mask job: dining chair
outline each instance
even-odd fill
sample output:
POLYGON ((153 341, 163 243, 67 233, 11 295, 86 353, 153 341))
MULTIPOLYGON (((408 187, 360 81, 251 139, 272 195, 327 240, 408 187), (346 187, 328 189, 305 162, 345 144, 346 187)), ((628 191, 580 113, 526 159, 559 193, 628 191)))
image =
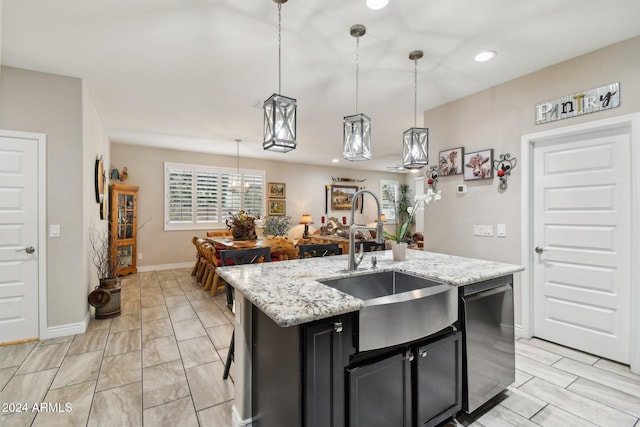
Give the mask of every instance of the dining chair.
POLYGON ((342 250, 337 243, 329 243, 327 244, 305 244, 299 245, 299 255, 300 259, 311 257, 320 257, 338 255, 342 255, 342 250))
MULTIPOLYGON (((264 262, 271 262, 270 247, 260 247, 260 248, 236 250, 225 250, 220 252, 222 262, 222 266, 235 265, 254 264, 264 262)), ((235 327, 235 323, 225 364, 223 379, 227 379, 229 374, 231 363, 234 359, 235 327)), ((234 291, 232 286, 227 283, 226 288, 227 304, 234 312, 234 291)))
POLYGON ((355 244, 356 250, 360 251, 361 246, 363 252, 382 251, 386 250, 385 249, 385 242, 379 243, 375 241, 364 241, 362 242, 356 242, 355 244))

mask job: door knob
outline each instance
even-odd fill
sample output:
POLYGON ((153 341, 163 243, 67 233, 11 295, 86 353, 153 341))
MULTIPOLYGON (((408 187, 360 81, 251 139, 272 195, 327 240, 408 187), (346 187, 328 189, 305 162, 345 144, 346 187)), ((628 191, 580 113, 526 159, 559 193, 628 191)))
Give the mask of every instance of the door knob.
POLYGON ((543 251, 545 251, 545 249, 540 247, 535 247, 535 249, 534 249, 537 254, 542 254, 543 251))
POLYGON ((35 248, 30 246, 28 247, 15 250, 18 252, 20 251, 24 251, 29 254, 30 254, 35 252, 35 248))

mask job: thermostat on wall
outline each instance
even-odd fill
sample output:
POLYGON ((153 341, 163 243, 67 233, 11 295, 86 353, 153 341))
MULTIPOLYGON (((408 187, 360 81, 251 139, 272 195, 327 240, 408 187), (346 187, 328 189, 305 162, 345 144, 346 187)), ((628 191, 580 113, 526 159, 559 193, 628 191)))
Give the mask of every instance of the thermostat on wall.
POLYGON ((457 193, 466 193, 467 191, 467 186, 464 184, 458 184, 457 187, 457 193))

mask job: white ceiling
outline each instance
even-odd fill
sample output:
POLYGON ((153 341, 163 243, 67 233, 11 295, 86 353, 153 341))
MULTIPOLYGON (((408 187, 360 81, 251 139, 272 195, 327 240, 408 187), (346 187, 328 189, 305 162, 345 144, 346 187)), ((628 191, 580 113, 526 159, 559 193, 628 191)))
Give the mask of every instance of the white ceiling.
MULTIPOLYGON (((2 64, 85 79, 111 141, 235 155, 235 138, 243 139, 240 156, 329 165, 334 157, 340 159, 339 165, 377 170, 400 163, 401 133, 413 125, 413 63, 407 53, 418 48, 426 54, 418 63, 418 111, 426 110, 540 69, 640 34, 640 1, 636 0, 390 0, 387 8, 377 11, 368 10, 364 0, 291 0, 282 6, 282 94, 298 99, 298 148, 284 155, 261 150, 262 102, 278 89, 277 34, 277 3, 267 0, 4 0, 2 14, 2 64), (355 64, 356 42, 348 30, 354 24, 365 24, 368 33, 360 39, 360 82, 359 111, 372 117, 373 161, 349 163, 341 158, 342 117, 355 112, 355 64), (497 51, 499 56, 487 63, 474 63, 473 56, 485 48, 497 51)), ((431 128, 431 138, 437 138, 437 123, 424 123, 431 128)), ((422 126, 422 115, 418 114, 418 126, 422 126)))

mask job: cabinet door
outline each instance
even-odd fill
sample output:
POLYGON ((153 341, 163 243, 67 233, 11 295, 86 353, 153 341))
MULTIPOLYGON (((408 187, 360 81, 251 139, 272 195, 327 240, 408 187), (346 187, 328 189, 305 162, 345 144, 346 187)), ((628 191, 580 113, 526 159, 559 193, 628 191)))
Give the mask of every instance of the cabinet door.
POLYGON ((347 378, 349 390, 348 401, 349 427, 399 427, 411 425, 411 363, 404 353, 398 353, 373 363, 347 369, 347 378))
POLYGON ((305 427, 343 427, 345 423, 344 393, 345 387, 345 368, 348 363, 349 355, 355 352, 352 343, 352 320, 348 315, 313 323, 305 327, 305 356, 304 409, 305 427))
POLYGON ((462 362, 461 333, 458 332, 418 348, 416 356, 416 385, 417 425, 422 426, 435 426, 460 411, 462 407, 461 401, 462 395, 461 366, 462 362))

